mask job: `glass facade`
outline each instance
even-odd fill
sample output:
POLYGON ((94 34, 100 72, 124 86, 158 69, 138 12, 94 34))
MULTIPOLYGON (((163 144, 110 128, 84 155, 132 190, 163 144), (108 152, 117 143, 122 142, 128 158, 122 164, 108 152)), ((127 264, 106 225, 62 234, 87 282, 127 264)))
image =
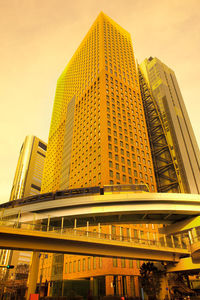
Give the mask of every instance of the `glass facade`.
POLYGON ((42 192, 48 192, 66 188, 93 186, 102 186, 112 184, 120 184, 143 183, 148 184, 150 191, 156 191, 156 186, 152 160, 140 90, 130 34, 104 14, 101 12, 60 77, 57 86, 48 144, 47 157, 45 164, 42 186, 42 192))

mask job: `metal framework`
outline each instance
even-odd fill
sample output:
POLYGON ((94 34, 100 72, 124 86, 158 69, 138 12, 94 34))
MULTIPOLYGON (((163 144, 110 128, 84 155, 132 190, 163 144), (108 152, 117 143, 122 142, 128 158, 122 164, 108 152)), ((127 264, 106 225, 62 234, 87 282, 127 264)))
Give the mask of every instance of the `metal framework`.
POLYGON ((140 87, 144 109, 147 126, 152 155, 157 185, 158 192, 172 192, 174 193, 181 192, 181 182, 179 177, 177 168, 172 156, 169 145, 167 141, 165 131, 156 101, 153 97, 139 66, 138 65, 140 87))

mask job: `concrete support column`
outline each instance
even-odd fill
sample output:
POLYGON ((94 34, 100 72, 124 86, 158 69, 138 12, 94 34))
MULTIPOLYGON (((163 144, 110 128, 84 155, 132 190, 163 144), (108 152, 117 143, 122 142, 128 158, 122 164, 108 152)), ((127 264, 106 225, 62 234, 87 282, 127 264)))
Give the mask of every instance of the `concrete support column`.
POLYGON ((93 297, 94 294, 93 289, 94 291, 93 280, 95 278, 92 277, 90 277, 90 292, 93 297))
POLYGON ((113 284, 113 280, 114 276, 106 276, 105 280, 106 288, 106 295, 113 295, 114 293, 113 284))
POLYGON ((50 296, 51 283, 49 281, 48 283, 48 289, 47 296, 50 296))
POLYGON ((168 283, 167 274, 163 274, 162 278, 161 279, 161 288, 159 296, 159 299, 166 299, 166 298, 170 300, 171 299, 169 291, 168 283))
POLYGON ((26 300, 29 300, 30 296, 30 294, 35 293, 37 282, 38 275, 39 269, 39 259, 40 261, 39 254, 41 253, 34 251, 33 252, 32 257, 32 261, 29 274, 28 283, 28 287, 26 300))

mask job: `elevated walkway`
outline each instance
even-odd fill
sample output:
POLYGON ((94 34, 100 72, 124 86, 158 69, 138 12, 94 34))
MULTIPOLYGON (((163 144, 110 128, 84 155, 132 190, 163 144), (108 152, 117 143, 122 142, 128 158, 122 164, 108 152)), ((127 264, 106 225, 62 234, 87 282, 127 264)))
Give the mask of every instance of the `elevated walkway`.
POLYGON ((188 257, 184 258, 181 258, 178 263, 174 264, 168 264, 167 267, 167 272, 189 272, 191 274, 193 271, 194 273, 194 274, 200 270, 200 260, 193 260, 192 257, 188 257))
POLYGON ((120 223, 132 223, 132 224, 140 222, 145 223, 155 223, 170 224, 200 215, 200 195, 185 194, 165 193, 116 193, 111 194, 82 196, 76 196, 68 198, 60 197, 54 199, 50 199, 44 195, 42 199, 30 202, 14 207, 2 208, 0 212, 2 218, 14 218, 20 213, 22 221, 28 222, 33 220, 34 218, 44 220, 49 216, 52 218, 56 218, 65 217, 65 220, 69 219, 69 225, 72 220, 76 218, 80 224, 84 224, 86 219, 92 224, 105 223, 110 224, 119 222, 120 223))
POLYGON ((172 262, 178 262, 181 257, 186 257, 190 255, 190 253, 188 249, 183 248, 183 244, 176 246, 175 245, 171 246, 165 242, 155 241, 114 235, 80 230, 76 229, 58 228, 51 228, 40 224, 18 223, 18 224, 7 221, 0 221, 0 248, 35 251, 46 252, 56 252, 60 253, 84 255, 114 257, 121 257, 135 259, 172 262))

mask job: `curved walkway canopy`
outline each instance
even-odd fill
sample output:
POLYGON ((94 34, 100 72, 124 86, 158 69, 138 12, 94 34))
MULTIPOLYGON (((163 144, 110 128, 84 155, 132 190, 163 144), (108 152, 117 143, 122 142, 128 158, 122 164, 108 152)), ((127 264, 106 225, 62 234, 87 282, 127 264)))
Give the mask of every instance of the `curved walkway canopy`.
POLYGON ((4 209, 1 213, 3 217, 15 217, 20 213, 22 220, 29 221, 33 219, 33 214, 38 219, 56 218, 65 217, 65 219, 71 220, 76 218, 79 223, 83 222, 85 225, 85 220, 87 220, 91 223, 113 223, 118 222, 122 223, 126 222, 135 223, 139 222, 148 223, 158 223, 169 224, 186 219, 192 216, 196 216, 200 214, 200 195, 167 193, 121 193, 117 194, 111 194, 73 197, 67 198, 63 198, 52 200, 44 199, 39 202, 27 204, 12 208, 4 209))

